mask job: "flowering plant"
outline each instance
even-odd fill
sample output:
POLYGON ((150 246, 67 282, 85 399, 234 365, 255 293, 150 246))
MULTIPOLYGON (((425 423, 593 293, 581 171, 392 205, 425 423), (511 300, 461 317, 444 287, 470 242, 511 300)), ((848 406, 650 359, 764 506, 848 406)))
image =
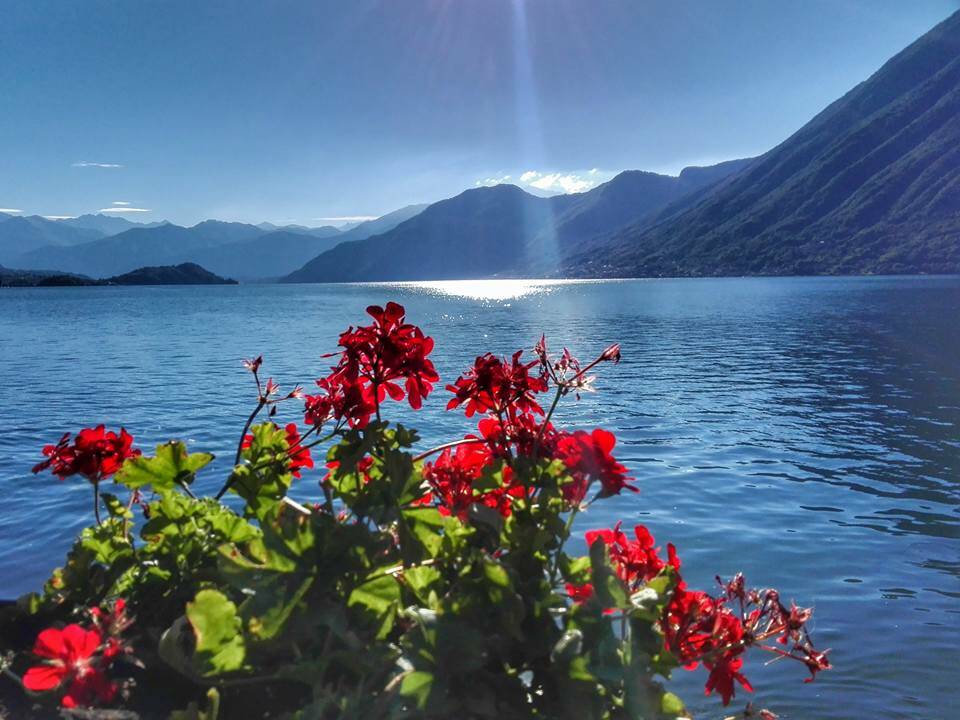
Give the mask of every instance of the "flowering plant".
POLYGON ((343 332, 331 371, 310 395, 298 387, 284 395, 272 378, 261 380, 262 356, 244 363, 257 385, 256 404, 241 431, 232 470, 215 497, 197 497, 191 488, 196 475, 214 459, 175 441, 158 446, 152 457, 138 451, 126 430, 88 429, 43 449, 46 459, 35 467, 63 478, 79 474, 93 483, 96 523, 82 532, 63 566, 55 571, 41 593, 23 598, 4 626, 48 627, 2 662, 8 676, 23 668, 22 687, 67 707, 117 704, 142 709, 141 688, 162 687, 164 700, 191 703, 172 718, 240 717, 256 714, 292 718, 686 718, 683 702, 663 686, 675 668, 706 668, 705 691, 728 705, 739 689, 752 690, 743 672, 743 654, 755 648, 801 662, 813 677, 830 664, 805 631, 811 611, 783 604, 775 590, 751 590, 739 574, 712 594, 687 588, 673 544, 662 551, 644 525, 586 531, 587 556, 575 557, 565 548, 577 517, 596 501, 636 489, 626 467, 614 458, 615 436, 604 429, 568 431, 553 425, 554 412, 563 397, 590 389, 594 368, 621 360, 617 344, 583 365, 566 350, 556 359, 541 338, 531 357, 482 355, 450 386, 448 409, 479 417, 476 433, 421 451, 415 431, 382 419, 389 400, 419 409, 440 380, 430 358, 434 341, 406 319, 402 306, 368 307, 371 323, 343 332), (289 493, 319 464, 322 503, 296 502, 289 493), (303 403, 303 425, 273 423, 280 404, 303 403), (99 490, 108 477, 128 492, 127 502, 99 490), (325 462, 315 455, 326 445, 325 462))

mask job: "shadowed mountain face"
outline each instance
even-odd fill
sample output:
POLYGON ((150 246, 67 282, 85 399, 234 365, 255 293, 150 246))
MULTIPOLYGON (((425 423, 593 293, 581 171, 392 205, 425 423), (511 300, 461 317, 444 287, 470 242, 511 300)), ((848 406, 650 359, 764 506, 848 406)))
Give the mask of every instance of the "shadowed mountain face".
POLYGON ((644 222, 613 234, 588 253, 576 253, 563 264, 567 275, 598 276, 913 273, 951 273, 960 271, 960 17, 957 13, 885 64, 876 74, 838 100, 782 144, 754 161, 749 167, 719 183, 697 203, 660 217, 654 227, 644 222))
POLYGON ((585 193, 544 198, 532 195, 512 185, 477 188, 432 205, 395 228, 362 241, 345 243, 319 256, 285 279, 290 282, 346 282, 350 281, 473 278, 497 275, 555 275, 564 257, 584 247, 587 243, 628 223, 652 217, 677 200, 750 163, 746 160, 722 164, 711 170, 673 177, 638 171, 627 171, 601 186, 585 193))

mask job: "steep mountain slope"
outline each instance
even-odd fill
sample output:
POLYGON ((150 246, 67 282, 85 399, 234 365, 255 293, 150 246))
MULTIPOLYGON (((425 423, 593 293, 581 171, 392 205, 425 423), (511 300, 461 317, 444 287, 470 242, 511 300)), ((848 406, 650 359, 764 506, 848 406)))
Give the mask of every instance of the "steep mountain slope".
POLYGON ((643 223, 616 233, 602 242, 602 250, 573 256, 565 265, 567 274, 589 276, 700 275, 943 272, 960 272, 960 15, 956 13, 885 64, 876 74, 839 99, 786 141, 753 162, 748 168, 721 182, 693 206, 660 221, 653 228, 643 223))
POLYGON ((414 217, 427 208, 429 204, 416 204, 406 206, 375 219, 359 223, 341 234, 340 238, 341 242, 346 242, 363 239, 390 231, 399 224, 414 217))
POLYGON ((547 197, 534 196, 512 185, 476 188, 435 204, 391 230, 359 242, 344 243, 318 257, 285 279, 290 282, 339 282, 368 280, 470 278, 498 275, 555 275, 564 257, 584 247, 590 241, 631 222, 650 217, 680 198, 746 166, 749 160, 737 160, 712 169, 689 169, 677 177, 634 171, 623 172, 610 181, 585 193, 547 197))

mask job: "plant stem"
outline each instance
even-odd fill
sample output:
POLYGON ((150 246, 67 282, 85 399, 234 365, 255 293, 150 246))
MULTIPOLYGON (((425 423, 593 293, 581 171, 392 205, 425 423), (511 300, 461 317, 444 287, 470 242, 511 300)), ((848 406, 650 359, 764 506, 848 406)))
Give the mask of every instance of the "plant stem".
POLYGON ((479 438, 463 438, 465 439, 445 443, 434 447, 414 457, 412 462, 416 462, 422 460, 431 455, 451 447, 455 447, 460 445, 467 444, 483 443, 486 440, 479 438))
POLYGON ((94 512, 96 521, 99 526, 103 525, 102 524, 99 506, 100 500, 99 481, 95 481, 93 484, 94 488, 94 512))
MULTIPOLYGON (((241 433, 236 452, 234 464, 235 466, 239 464, 242 452, 244 439, 249 429, 257 415, 265 405, 265 401, 261 398, 257 405, 248 418, 241 433)), ((217 499, 221 496, 218 494, 217 499)))

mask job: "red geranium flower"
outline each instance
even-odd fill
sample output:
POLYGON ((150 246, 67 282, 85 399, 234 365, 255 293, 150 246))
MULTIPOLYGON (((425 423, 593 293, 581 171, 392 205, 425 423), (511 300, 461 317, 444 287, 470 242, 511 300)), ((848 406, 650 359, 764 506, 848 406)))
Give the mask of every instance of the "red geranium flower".
POLYGON ((545 414, 535 399, 535 395, 548 389, 544 377, 530 373, 531 368, 536 367, 539 361, 524 364, 519 361, 523 351, 516 351, 510 363, 489 353, 476 358, 474 366, 446 388, 455 394, 446 407, 450 410, 465 403, 465 415, 470 418, 477 412, 485 413, 489 412, 501 416, 505 414, 524 413, 545 414))
MULTIPOLYGON (((453 448, 446 448, 435 461, 424 465, 423 476, 430 486, 433 499, 437 501, 441 514, 454 515, 465 521, 470 507, 473 503, 480 503, 495 510, 507 518, 511 513, 511 498, 515 491, 508 482, 503 486, 482 493, 475 490, 474 483, 482 476, 485 469, 494 460, 490 450, 484 443, 464 443, 453 448)), ((505 479, 513 478, 504 468, 505 479)))
POLYGON ((622 524, 618 522, 612 530, 606 529, 586 532, 585 537, 588 546, 592 546, 598 539, 603 541, 607 546, 610 559, 618 575, 631 589, 639 584, 650 580, 659 574, 666 564, 659 556, 653 536, 645 526, 637 525, 634 529, 635 540, 631 540, 620 530, 622 524))
POLYGON ((301 478, 300 468, 305 468, 309 469, 314 467, 314 462, 309 448, 301 446, 301 439, 296 423, 290 423, 285 426, 286 440, 290 449, 288 453, 289 457, 289 470, 294 477, 301 478))
POLYGON ((592 583, 587 583, 579 585, 568 583, 565 586, 568 596, 572 599, 575 604, 582 604, 588 601, 594 594, 594 589, 592 583))
POLYGON ((73 443, 70 442, 70 433, 65 434, 57 444, 44 446, 42 453, 48 458, 34 466, 32 472, 38 473, 48 468, 61 479, 79 474, 91 482, 96 483, 115 474, 127 459, 141 454, 140 450, 132 448, 133 437, 122 428, 119 433, 105 431, 104 425, 100 425, 95 428, 85 428, 78 433, 73 443))
POLYGON ((349 329, 340 335, 339 345, 343 348, 340 362, 327 379, 331 386, 327 391, 334 398, 336 389, 347 391, 357 388, 361 389, 364 403, 376 407, 389 395, 394 400, 401 400, 406 396, 412 409, 419 409, 439 377, 432 362, 426 357, 433 351, 434 340, 424 335, 420 328, 405 322, 405 309, 400 305, 390 301, 385 307, 369 306, 366 311, 373 319, 373 324, 349 329))
POLYGON ((719 661, 712 665, 705 687, 705 694, 709 696, 716 689, 721 696, 724 706, 728 705, 730 701, 735 695, 734 679, 747 691, 752 692, 753 688, 745 676, 740 672, 743 662, 742 657, 724 655, 719 661))
POLYGON ((579 431, 560 437, 557 443, 557 454, 567 467, 575 481, 564 488, 567 500, 576 503, 582 501, 591 482, 599 481, 601 485, 600 498, 620 493, 624 488, 638 493, 637 488, 629 484, 628 470, 611 455, 617 439, 612 433, 598 428, 591 433, 579 431))
POLYGON ((23 678, 23 684, 26 689, 37 692, 50 690, 66 685, 66 691, 60 703, 69 708, 110 702, 116 694, 118 688, 104 673, 95 655, 103 641, 101 633, 95 629, 88 630, 76 624, 70 624, 62 630, 50 628, 40 633, 32 650, 35 655, 46 660, 44 664, 29 668, 23 678))

